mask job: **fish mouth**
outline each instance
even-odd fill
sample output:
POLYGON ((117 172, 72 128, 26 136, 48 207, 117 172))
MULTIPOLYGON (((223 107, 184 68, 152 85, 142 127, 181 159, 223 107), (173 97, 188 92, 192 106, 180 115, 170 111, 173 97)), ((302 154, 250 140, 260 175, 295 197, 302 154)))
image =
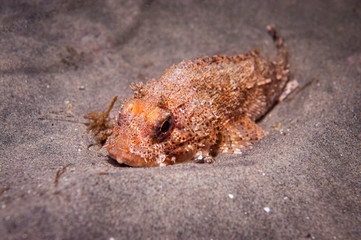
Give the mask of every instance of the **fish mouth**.
POLYGON ((110 157, 115 160, 119 163, 121 164, 125 164, 129 166, 138 167, 149 167, 158 166, 160 165, 156 161, 148 160, 138 155, 139 154, 132 153, 128 147, 128 141, 129 139, 123 134, 119 134, 119 132, 115 131, 108 139, 105 145, 105 147, 108 152, 110 157))
POLYGON ((147 161, 143 158, 138 155, 131 153, 130 152, 111 144, 108 144, 105 146, 111 158, 116 160, 119 164, 124 164, 135 167, 148 167, 159 166, 159 164, 155 161, 147 161))
POLYGON ((155 167, 160 166, 171 165, 177 163, 191 161, 192 157, 195 153, 194 151, 181 151, 182 147, 174 148, 174 152, 178 154, 169 155, 161 154, 155 158, 145 158, 138 154, 133 152, 132 151, 129 146, 131 145, 132 141, 129 139, 128 134, 123 133, 123 131, 120 131, 119 127, 115 127, 111 136, 110 135, 104 147, 105 147, 110 157, 115 160, 119 163, 135 167, 155 167))

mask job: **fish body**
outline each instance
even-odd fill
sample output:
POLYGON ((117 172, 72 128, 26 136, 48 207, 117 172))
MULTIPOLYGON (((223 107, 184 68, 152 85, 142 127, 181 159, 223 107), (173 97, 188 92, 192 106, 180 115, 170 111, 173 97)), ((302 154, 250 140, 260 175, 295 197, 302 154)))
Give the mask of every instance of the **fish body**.
POLYGON ((230 153, 241 153, 251 147, 251 143, 261 139, 268 134, 254 122, 260 118, 274 105, 281 94, 288 80, 288 59, 284 43, 275 30, 274 26, 269 26, 268 30, 275 41, 278 51, 277 61, 270 61, 262 57, 258 50, 254 50, 245 55, 231 56, 221 55, 186 61, 167 69, 158 80, 150 80, 145 84, 132 85, 134 96, 126 101, 121 108, 111 136, 107 140, 106 147, 111 157, 119 162, 132 166, 160 166, 189 161, 210 161, 214 155, 221 152, 230 153))

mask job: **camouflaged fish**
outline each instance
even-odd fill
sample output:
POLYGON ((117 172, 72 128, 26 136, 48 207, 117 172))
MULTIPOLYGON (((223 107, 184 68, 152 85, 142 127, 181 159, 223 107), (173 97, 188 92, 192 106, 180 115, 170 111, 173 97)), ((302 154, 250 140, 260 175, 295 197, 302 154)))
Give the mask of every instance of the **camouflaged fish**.
POLYGON ((260 140, 268 134, 254 122, 261 117, 276 103, 288 80, 288 54, 283 41, 278 35, 274 26, 270 25, 267 29, 274 40, 278 51, 278 55, 275 61, 270 61, 260 56, 257 48, 245 55, 231 56, 221 55, 186 61, 167 69, 158 80, 150 80, 145 84, 132 85, 134 96, 126 101, 121 108, 111 136, 107 140, 106 147, 110 157, 121 163, 132 166, 161 166, 189 161, 212 162, 213 157, 218 153, 224 153, 239 154, 251 147, 251 143, 260 140))

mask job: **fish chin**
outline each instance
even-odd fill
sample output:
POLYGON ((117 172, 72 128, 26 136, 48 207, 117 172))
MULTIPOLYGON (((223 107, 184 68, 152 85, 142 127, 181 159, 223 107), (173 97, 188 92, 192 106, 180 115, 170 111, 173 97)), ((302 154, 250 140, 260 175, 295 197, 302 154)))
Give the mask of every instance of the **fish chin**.
POLYGON ((159 161, 148 161, 138 155, 129 152, 114 145, 108 144, 107 143, 106 148, 111 158, 116 160, 119 164, 124 164, 135 167, 149 167, 160 166, 160 165, 159 161))
POLYGON ((108 152, 110 157, 118 162, 118 163, 136 167, 148 167, 159 166, 155 159, 147 159, 140 155, 132 151, 129 146, 132 141, 129 138, 129 134, 118 126, 116 126, 113 131, 113 133, 108 139, 106 143, 105 147, 108 152))
MULTIPOLYGON (((135 167, 150 167, 163 166, 170 165, 182 162, 192 161, 197 150, 190 145, 186 148, 182 145, 175 143, 167 148, 164 150, 162 146, 153 146, 149 143, 145 142, 145 143, 138 140, 143 138, 136 134, 136 137, 130 138, 127 130, 124 129, 119 126, 116 126, 113 131, 113 133, 108 139, 105 147, 108 152, 110 157, 115 160, 120 164, 124 164, 135 167), (156 152, 152 152, 144 155, 138 153, 146 152, 148 148, 154 150, 152 151, 158 150, 156 152), (140 148, 141 143, 144 147, 140 148)), ((157 145, 160 143, 155 143, 157 145)))

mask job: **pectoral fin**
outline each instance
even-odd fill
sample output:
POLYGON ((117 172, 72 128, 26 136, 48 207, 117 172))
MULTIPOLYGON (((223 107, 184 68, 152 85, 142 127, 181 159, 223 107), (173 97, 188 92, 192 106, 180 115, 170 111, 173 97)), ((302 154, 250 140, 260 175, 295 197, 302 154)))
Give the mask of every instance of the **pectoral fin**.
POLYGON ((255 142, 265 137, 268 133, 262 129, 253 121, 245 116, 240 118, 240 119, 225 126, 221 134, 221 138, 219 147, 217 152, 221 153, 228 153, 232 154, 234 153, 239 154, 252 147, 251 142, 255 142))

